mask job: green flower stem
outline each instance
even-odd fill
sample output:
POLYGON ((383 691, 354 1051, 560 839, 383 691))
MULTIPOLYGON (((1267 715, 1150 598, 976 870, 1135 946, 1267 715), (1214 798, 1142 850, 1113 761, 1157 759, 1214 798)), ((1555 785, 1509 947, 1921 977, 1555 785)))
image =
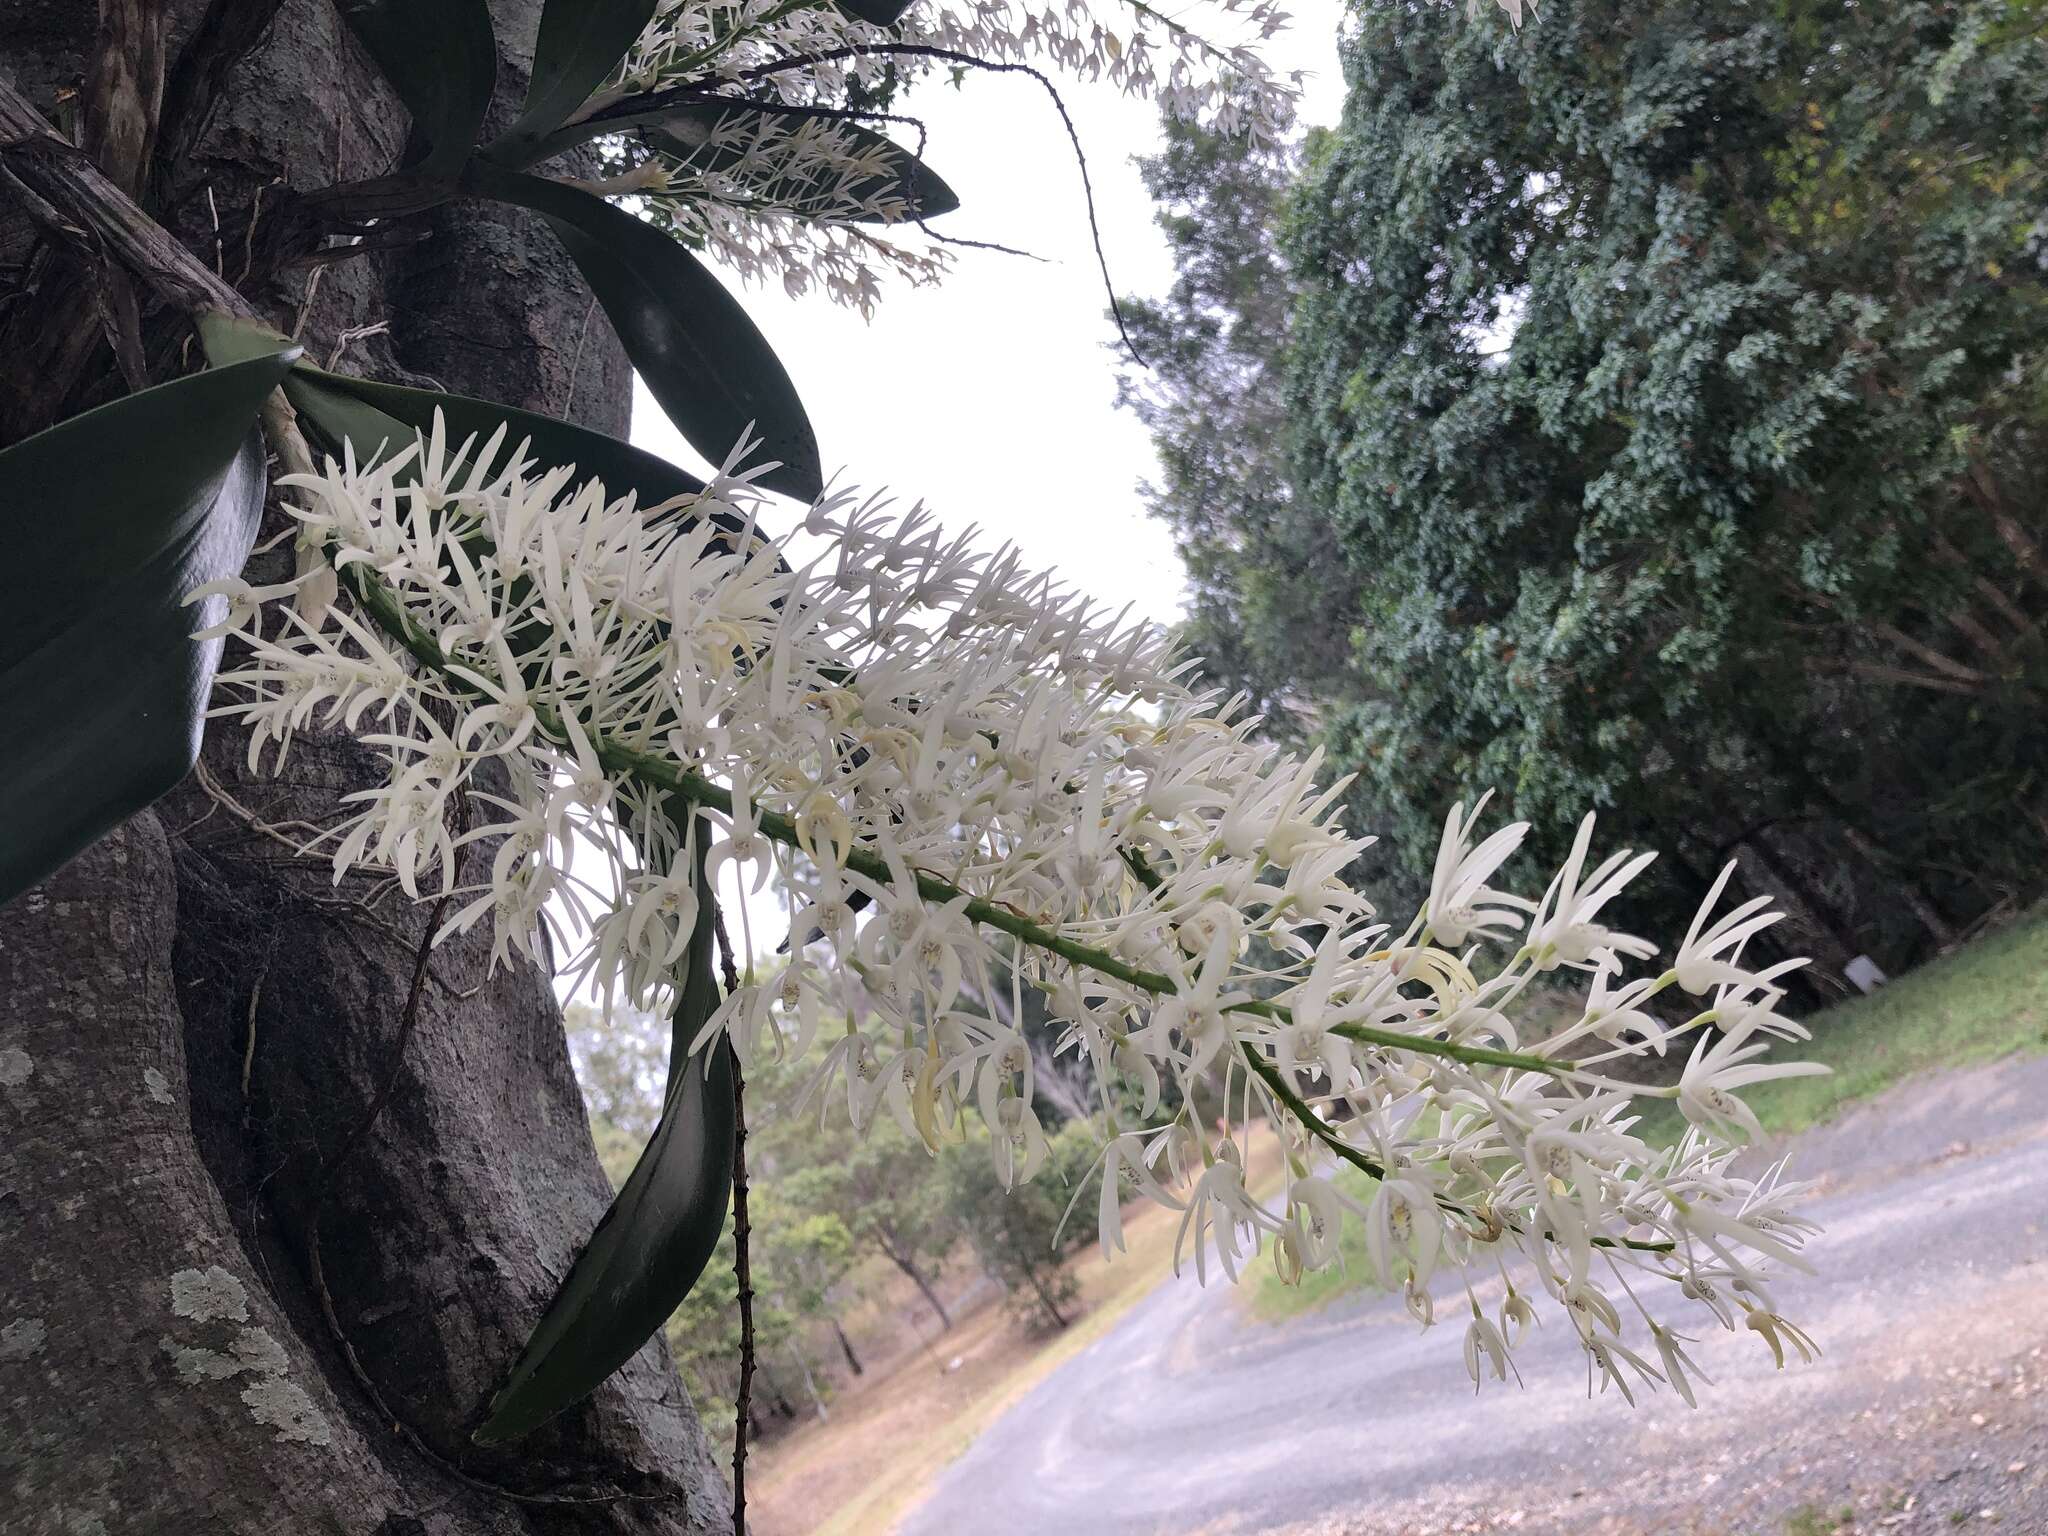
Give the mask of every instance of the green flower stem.
MULTIPOLYGON (((1105 951, 1070 940, 1001 905, 969 895, 963 911, 971 920, 1161 997, 1179 990, 1173 977, 1128 965, 1105 951)), ((389 586, 360 565, 343 572, 342 581, 373 620, 427 668, 474 693, 476 678, 494 681, 486 669, 455 661, 414 621, 389 586)), ((732 816, 735 808, 730 792, 702 775, 659 757, 597 737, 590 742, 601 765, 696 804, 732 816)), ((1333 1032, 1362 1043, 1450 1058, 1471 1064, 1507 1066, 1560 1075, 1558 1065, 1540 1058, 1352 1025, 1338 1025, 1333 1032)), ((1248 1066, 1308 1131, 1341 1158, 1374 1178, 1384 1177, 1384 1169, 1329 1128, 1250 1041, 1238 1041, 1248 1066)), ((757 806, 756 828, 772 839, 806 852, 791 817, 757 806)), ((885 861, 864 850, 853 849, 844 867, 887 885, 895 878, 885 861)), ((915 874, 920 895, 942 906, 967 894, 935 876, 915 874)), ((550 708, 535 706, 537 726, 558 745, 572 740, 560 717, 550 708)), ((1224 1009, 1292 1023, 1289 1009, 1254 999, 1224 1009)), ((1158 889, 1160 879, 1137 850, 1125 850, 1125 861, 1148 889, 1158 889)), ((1598 1237, 1595 1246, 1618 1246, 1649 1252, 1670 1252, 1672 1243, 1598 1237)), ((1471 1214, 1452 1203, 1456 1215, 1471 1214)))
POLYGON ((1327 1146, 1341 1158, 1375 1179, 1382 1179, 1386 1172, 1381 1165, 1338 1136, 1291 1087, 1278 1067, 1263 1056, 1250 1042, 1239 1041, 1241 1051, 1251 1071, 1265 1083, 1310 1134, 1327 1146))
POLYGON ((707 89, 712 88, 712 82, 700 82, 689 79, 690 72, 711 61, 747 38, 756 34, 769 25, 799 11, 826 8, 832 0, 786 0, 783 4, 752 20, 694 53, 674 62, 662 70, 662 75, 686 85, 703 83, 707 89))
MULTIPOLYGON (((1156 996, 1175 996, 1181 987, 1173 976, 1130 965, 1108 951, 1072 940, 1008 907, 967 893, 938 877, 919 872, 914 875, 920 896, 941 906, 966 898, 963 912, 972 922, 1002 931, 1027 944, 1156 996)), ((495 680, 487 670, 449 657, 413 620, 390 587, 358 565, 343 573, 352 594, 377 623, 424 665, 475 693, 473 679, 495 680)), ((731 793, 706 777, 665 758, 592 735, 591 748, 603 767, 729 816, 735 813, 731 793)), ((1543 1058, 1351 1024, 1332 1026, 1334 1033, 1365 1044, 1481 1065, 1523 1069, 1563 1077, 1559 1064, 1543 1058)), ((808 853, 791 817, 757 806, 756 826, 768 838, 808 853)), ((843 866, 885 886, 896 878, 886 861, 865 849, 850 849, 843 866)), ((1226 1005, 1222 1011, 1257 1016, 1292 1025, 1292 1011, 1270 1001, 1250 999, 1226 1005)), ((572 738, 558 715, 546 706, 534 707, 539 729, 557 744, 566 745, 572 738)), ((1125 859, 1147 888, 1156 888, 1157 875, 1134 850, 1125 859)))

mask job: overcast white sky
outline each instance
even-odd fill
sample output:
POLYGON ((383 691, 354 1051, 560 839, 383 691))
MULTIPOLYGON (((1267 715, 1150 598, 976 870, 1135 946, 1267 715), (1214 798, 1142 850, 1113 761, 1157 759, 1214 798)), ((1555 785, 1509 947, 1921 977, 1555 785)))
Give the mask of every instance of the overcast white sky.
MULTIPOLYGON (((928 502, 948 530, 976 524, 1095 597, 1169 623, 1179 614, 1183 576, 1166 528, 1145 514, 1136 485, 1154 470, 1149 440, 1135 418, 1114 408, 1114 333, 1089 240, 1079 174, 1059 119, 1041 88, 1029 79, 982 74, 958 88, 930 83, 903 104, 930 128, 925 158, 958 192, 963 206, 940 225, 948 233, 1026 248, 1051 259, 1043 264, 994 253, 963 250, 951 278, 934 289, 891 288, 871 323, 815 294, 793 302, 776 287, 739 289, 743 301, 792 375, 816 429, 828 474, 842 468, 853 483, 928 502)), ((1087 152, 1111 274, 1120 293, 1164 291, 1172 269, 1132 157, 1157 148, 1157 109, 1109 88, 1061 80, 1061 88, 1087 152)), ((1276 69, 1309 71, 1301 114, 1304 123, 1333 123, 1343 99, 1335 49, 1337 0, 1303 0, 1292 28, 1264 48, 1276 69)), ((699 465, 645 391, 636 393, 632 440, 683 464, 699 465)))

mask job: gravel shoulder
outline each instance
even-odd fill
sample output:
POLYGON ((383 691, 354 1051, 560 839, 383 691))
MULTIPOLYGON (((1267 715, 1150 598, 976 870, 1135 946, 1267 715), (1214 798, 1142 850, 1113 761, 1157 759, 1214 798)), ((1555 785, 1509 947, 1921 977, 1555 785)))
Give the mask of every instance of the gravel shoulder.
POLYGON ((1826 1351, 1819 1363, 1778 1373, 1756 1338, 1713 1333, 1695 1353, 1714 1381, 1695 1412, 1666 1392, 1631 1409, 1611 1393, 1590 1403, 1576 1348, 1553 1326, 1520 1352, 1526 1389, 1471 1394, 1453 1322, 1419 1334, 1392 1299, 1368 1294, 1278 1327, 1250 1322, 1227 1288, 1169 1282, 1012 1408, 934 1483, 930 1497, 898 1527, 907 1536, 1085 1533, 1089 1536, 1424 1536, 1507 1531, 1602 1536, 1814 1536, 1827 1532, 2003 1530, 2048 1536, 2048 1058, 2002 1062, 1897 1090, 1797 1139, 1794 1171, 1824 1181, 1812 1211, 1828 1228, 1811 1250, 1821 1274, 1780 1284, 1784 1304, 1826 1351))

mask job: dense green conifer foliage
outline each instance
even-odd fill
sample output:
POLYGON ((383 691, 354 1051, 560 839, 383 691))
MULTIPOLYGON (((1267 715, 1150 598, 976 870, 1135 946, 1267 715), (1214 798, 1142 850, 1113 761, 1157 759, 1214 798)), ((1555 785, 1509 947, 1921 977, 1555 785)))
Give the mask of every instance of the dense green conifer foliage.
POLYGON ((1432 5, 1368 4, 1351 21, 1346 112, 1292 178, 1283 158, 1180 132, 1151 172, 1180 260, 1180 286, 1147 316, 1166 366, 1145 403, 1167 470, 1154 502, 1177 526, 1195 569, 1194 638, 1291 733, 1319 736, 1359 779, 1360 819, 1412 863, 1427 857, 1446 800, 1494 786, 1556 854, 1580 807, 1599 805, 1609 837, 1665 849, 1658 925, 1683 912, 1729 854, 1791 903, 1824 967, 1864 949, 1897 966, 1991 911, 2038 895, 2048 857, 2048 518, 2042 460, 2048 417, 2048 11, 2038 1, 1884 5, 1559 0, 1517 38, 1432 5), (1234 207, 1279 233, 1221 259, 1234 207), (1218 491, 1233 453, 1251 491, 1218 491))

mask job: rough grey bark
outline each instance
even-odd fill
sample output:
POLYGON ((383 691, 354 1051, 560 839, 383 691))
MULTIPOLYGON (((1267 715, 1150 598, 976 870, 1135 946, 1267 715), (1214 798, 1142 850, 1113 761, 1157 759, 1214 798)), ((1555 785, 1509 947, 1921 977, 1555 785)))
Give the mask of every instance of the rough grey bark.
MULTIPOLYGON (((437 950, 408 1052, 392 1052, 425 912, 363 878, 339 886, 248 819, 306 828, 334 822, 339 796, 370 781, 369 752, 346 738, 304 741, 281 779, 249 772, 237 733, 217 728, 205 756, 219 798, 195 779, 0 912, 0 1533, 299 1532, 427 1536, 538 1532, 698 1532, 727 1524, 725 1485, 659 1337, 593 1399, 513 1448, 485 1453, 468 1444, 487 1398, 608 1201, 548 983, 522 965, 487 976, 482 936, 437 950), (307 1264, 308 1217, 321 1200, 321 1251, 332 1310, 388 1421, 333 1338, 307 1264), (322 1173, 389 1079, 393 1092, 369 1136, 331 1180, 322 1173), (556 1497, 625 1493, 604 1502, 530 1503, 488 1486, 556 1497)), ((431 217, 431 237, 402 251, 313 270, 265 272, 298 192, 389 170, 404 147, 405 119, 343 33, 328 0, 215 0, 169 4, 169 80, 151 210, 323 362, 341 348, 353 369, 560 412, 623 433, 629 376, 614 341, 554 243, 519 212, 454 204, 431 217), (229 45, 193 65, 194 35, 229 45)), ((100 19, 84 0, 0 0, 0 66, 62 127, 100 19)), ((0 185, 0 336, 77 316, 78 274, 36 249, 0 185)), ((45 350, 88 355, 63 410, 120 391, 111 354, 96 342, 45 350)), ((143 324, 155 378, 180 371, 184 329, 159 313, 143 324)), ((537 0, 494 4, 509 53, 531 45, 537 0)), ((495 113, 524 93, 523 59, 505 63, 495 113)), ((33 384, 26 353, 0 354, 11 391, 33 384)))

